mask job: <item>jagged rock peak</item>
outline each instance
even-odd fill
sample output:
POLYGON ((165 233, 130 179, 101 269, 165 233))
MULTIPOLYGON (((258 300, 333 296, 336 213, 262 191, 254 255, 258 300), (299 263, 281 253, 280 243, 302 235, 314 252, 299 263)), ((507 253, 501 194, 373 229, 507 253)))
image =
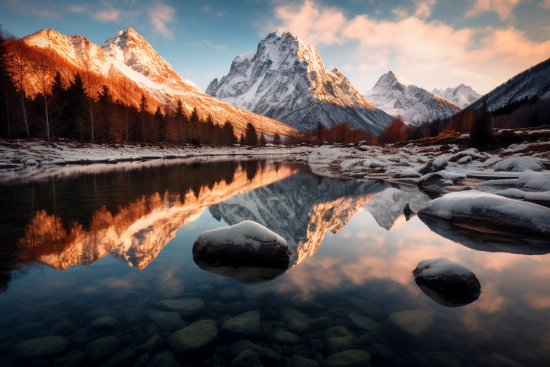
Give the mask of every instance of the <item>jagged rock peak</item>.
POLYGON ((398 83, 404 86, 409 86, 414 84, 409 81, 403 76, 399 74, 397 74, 391 71, 389 71, 389 72, 381 76, 377 83, 376 83, 374 88, 388 88, 393 86, 397 83, 398 83))
POLYGON ((391 122, 392 117, 374 107, 359 93, 355 90, 349 81, 339 69, 329 71, 314 47, 306 44, 298 37, 290 32, 275 31, 267 35, 259 44, 255 53, 238 55, 232 62, 229 73, 220 80, 214 79, 205 92, 210 95, 221 99, 237 107, 276 119, 300 130, 310 130, 320 122, 326 126, 330 126, 346 121, 354 127, 368 128, 375 133, 381 132, 385 126, 391 122))

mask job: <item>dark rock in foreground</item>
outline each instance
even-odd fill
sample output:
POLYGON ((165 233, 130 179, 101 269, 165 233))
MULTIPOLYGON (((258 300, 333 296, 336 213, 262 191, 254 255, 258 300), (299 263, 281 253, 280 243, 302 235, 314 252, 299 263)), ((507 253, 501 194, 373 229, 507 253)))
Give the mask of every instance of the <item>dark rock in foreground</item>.
POLYGON ((172 334, 168 340, 171 347, 176 351, 183 354, 190 353, 203 349, 211 345, 218 337, 218 330, 215 321, 211 320, 202 320, 196 322, 185 328, 172 334))
POLYGON ((429 259, 421 261, 413 271, 413 276, 416 282, 425 284, 443 291, 472 293, 481 292, 481 286, 476 276, 471 270, 460 264, 452 261, 446 258, 439 258, 435 259, 429 259))

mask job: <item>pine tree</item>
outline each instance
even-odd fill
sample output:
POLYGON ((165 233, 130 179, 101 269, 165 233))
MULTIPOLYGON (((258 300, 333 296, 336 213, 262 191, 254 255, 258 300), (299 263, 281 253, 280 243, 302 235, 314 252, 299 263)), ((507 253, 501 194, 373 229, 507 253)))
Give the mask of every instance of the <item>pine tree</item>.
POLYGON ((5 130, 2 128, 2 133, 5 131, 8 138, 11 138, 13 132, 12 129, 12 124, 15 119, 15 115, 12 106, 12 96, 16 94, 15 86, 12 80, 12 74, 9 69, 8 50, 6 46, 6 40, 11 36, 4 31, 3 31, 0 24, 0 89, 1 87, 0 97, 2 114, 0 116, 0 121, 4 120, 5 130))
POLYGON ((161 141, 166 141, 167 131, 167 122, 163 113, 160 107, 161 106, 158 106, 154 116, 156 125, 158 129, 158 140, 161 141))
POLYGON ((239 140, 239 144, 242 146, 245 145, 245 138, 243 134, 242 133, 239 140))
POLYGON ((265 136, 263 133, 261 133, 259 141, 259 145, 261 146, 265 146, 267 143, 265 136))
POLYGON ((148 107, 146 98, 145 97, 143 93, 141 98, 140 105, 140 110, 142 126, 142 142, 145 142, 145 123, 147 111, 147 107, 148 107))
POLYGON ((278 145, 282 144, 281 143, 281 136, 277 133, 275 133, 273 141, 273 144, 278 145))
POLYGON ((180 137, 180 142, 183 143, 184 141, 184 125, 189 121, 187 121, 187 117, 184 111, 183 107, 183 103, 180 99, 179 101, 178 99, 175 113, 175 117, 176 123, 179 129, 180 137))
POLYGON ((482 98, 482 107, 480 112, 476 113, 472 122, 470 133, 470 142, 473 147, 479 148, 483 148, 492 143, 493 139, 492 132, 492 118, 490 113, 488 110, 488 104, 487 97, 482 98))
POLYGON ((68 107, 66 111, 67 121, 69 125, 69 129, 70 133, 78 134, 83 142, 84 130, 84 122, 83 118, 84 114, 85 92, 84 85, 80 73, 77 72, 74 78, 66 92, 68 107))
POLYGON ((245 141, 246 139, 246 145, 254 146, 258 145, 258 138, 257 133, 255 128, 251 123, 247 123, 245 141))

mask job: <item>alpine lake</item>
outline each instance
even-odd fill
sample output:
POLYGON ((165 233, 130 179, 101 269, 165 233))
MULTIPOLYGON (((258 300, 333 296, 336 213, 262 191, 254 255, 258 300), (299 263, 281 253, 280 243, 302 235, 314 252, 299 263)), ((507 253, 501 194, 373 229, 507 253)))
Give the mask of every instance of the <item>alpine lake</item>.
POLYGON ((550 243, 531 243, 424 220, 415 214, 433 198, 415 186, 393 185, 383 181, 336 180, 315 176, 309 166, 271 158, 261 159, 193 161, 169 160, 70 167, 51 171, 42 167, 0 172, 0 366, 214 366, 323 367, 388 366, 440 367, 544 366, 550 358, 550 243), (192 245, 202 231, 238 224, 245 220, 255 221, 285 238, 293 255, 286 266, 263 266, 204 262, 192 256, 192 245), (478 298, 464 300, 417 284, 411 274, 420 261, 444 257, 473 270, 482 287, 478 298))

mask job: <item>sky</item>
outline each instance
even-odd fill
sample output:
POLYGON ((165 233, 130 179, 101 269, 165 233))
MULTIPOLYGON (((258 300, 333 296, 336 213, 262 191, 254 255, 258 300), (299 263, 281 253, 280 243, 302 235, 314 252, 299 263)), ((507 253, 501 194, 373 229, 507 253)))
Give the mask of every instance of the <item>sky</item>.
POLYGON ((127 0, 92 1, 38 0, 0 0, 0 24, 18 39, 44 28, 52 28, 64 35, 81 35, 99 45, 119 31, 132 28, 145 37, 157 52, 170 63, 179 74, 192 80, 204 91, 213 78, 219 78, 228 73, 232 61, 237 55, 255 52, 259 42, 273 30, 289 31, 315 47, 329 70, 339 68, 358 91, 365 92, 371 89, 379 78, 390 70, 404 76, 411 82, 430 91, 465 84, 483 95, 520 72, 550 57, 550 0, 287 0, 253 0, 231 1, 226 0, 176 1, 165 0, 153 1, 127 0))

